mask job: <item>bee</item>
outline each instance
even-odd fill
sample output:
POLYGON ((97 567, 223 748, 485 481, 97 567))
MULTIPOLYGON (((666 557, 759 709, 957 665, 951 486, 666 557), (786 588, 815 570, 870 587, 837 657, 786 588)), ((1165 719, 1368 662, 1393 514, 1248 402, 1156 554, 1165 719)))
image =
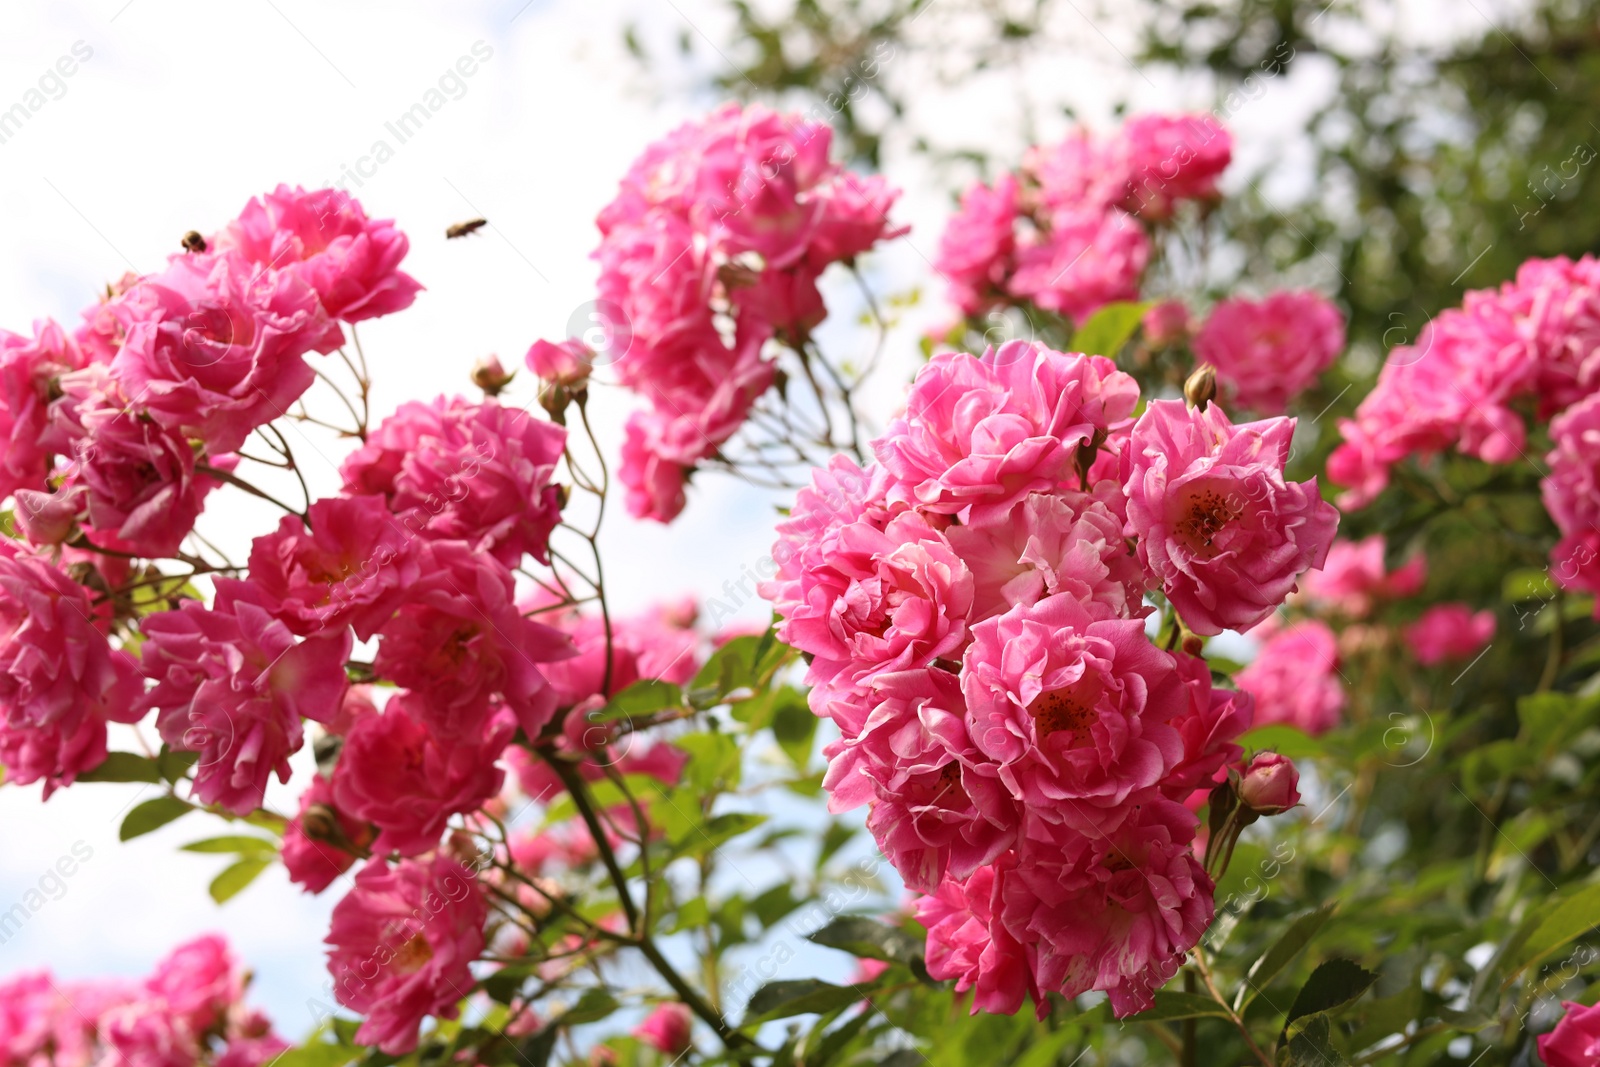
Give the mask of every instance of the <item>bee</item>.
POLYGON ((181 240, 181 245, 186 251, 194 253, 202 253, 206 251, 208 246, 203 236, 198 231, 190 230, 184 234, 181 240))
POLYGON ((473 233, 488 223, 482 218, 476 218, 449 226, 446 231, 447 239, 464 237, 473 233))

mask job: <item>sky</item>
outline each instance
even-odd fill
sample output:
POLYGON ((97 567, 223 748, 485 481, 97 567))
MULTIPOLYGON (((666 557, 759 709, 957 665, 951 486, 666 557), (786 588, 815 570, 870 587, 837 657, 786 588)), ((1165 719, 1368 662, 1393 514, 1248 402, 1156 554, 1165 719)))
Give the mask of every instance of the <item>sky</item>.
MULTIPOLYGON (((412 310, 361 327, 380 414, 407 399, 473 390, 467 376, 475 360, 492 353, 514 367, 532 339, 566 337, 594 295, 593 218, 632 159, 649 141, 716 101, 691 91, 695 70, 653 82, 622 52, 621 25, 635 20, 648 41, 724 38, 721 7, 701 0, 458 0, 449 4, 298 0, 87 0, 75 3, 26 1, 0 6, 0 113, 40 92, 45 103, 0 142, 0 326, 19 331, 46 315, 70 324, 110 279, 159 268, 187 230, 212 231, 234 217, 249 197, 282 182, 313 187, 343 181, 373 216, 395 218, 413 241, 406 268, 427 287, 412 310), (446 102, 404 138, 390 126, 433 92, 446 102), (481 215, 491 224, 469 239, 446 241, 447 225, 481 215)), ((277 866, 220 909, 205 892, 222 859, 177 851, 180 844, 222 831, 194 815, 126 845, 116 841, 121 815, 141 798, 138 786, 82 785, 40 802, 38 788, 0 788, 0 914, 38 889, 46 902, 0 948, 0 975, 48 965, 61 977, 145 973, 172 944, 209 930, 224 931, 256 974, 255 997, 293 1038, 308 1029, 305 1003, 323 984, 319 944, 334 899, 302 895, 277 866), (49 875, 63 855, 80 859, 69 879, 49 875)), ((1146 108, 1209 105, 1207 87, 1147 78, 1129 68, 1115 25, 1063 24, 1064 59, 920 94, 916 109, 948 144, 979 143, 1020 152, 1028 129, 1054 135, 1065 120, 1015 103, 1025 90, 1044 100, 1069 91, 1089 118, 1125 90, 1146 108)), ((686 514, 670 527, 618 520, 605 537, 612 599, 626 609, 686 591, 718 597, 741 618, 764 622, 766 606, 728 588, 768 552, 776 498, 719 478, 698 481, 686 514)), ((911 160, 889 176, 909 189, 895 215, 914 229, 867 268, 880 294, 921 287, 928 297, 900 328, 867 403, 882 421, 916 363, 915 335, 940 314, 930 264, 949 193, 911 160)), ((1228 115, 1246 162, 1283 153, 1278 131, 1298 124, 1332 83, 1310 63, 1228 115)), ((202 520, 207 535, 235 544, 277 521, 271 507, 233 495, 225 512, 202 520)), ((332 492, 343 444, 310 432, 293 441, 315 492, 332 492)), ((862 344, 851 287, 832 277, 827 291, 839 322, 821 336, 824 349, 845 353, 862 344)), ((602 441, 613 448, 630 399, 613 391, 595 400, 602 441)), ((1282 196, 1300 195, 1287 166, 1282 196)))

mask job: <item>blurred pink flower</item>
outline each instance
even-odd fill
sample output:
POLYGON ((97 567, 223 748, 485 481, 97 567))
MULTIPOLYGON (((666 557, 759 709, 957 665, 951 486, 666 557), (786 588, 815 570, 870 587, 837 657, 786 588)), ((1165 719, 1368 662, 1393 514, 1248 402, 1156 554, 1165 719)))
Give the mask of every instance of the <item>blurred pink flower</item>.
POLYGON ((1265 640, 1253 662, 1234 677, 1235 685, 1255 698, 1255 725, 1287 723, 1314 737, 1337 725, 1347 699, 1337 666, 1337 639, 1328 625, 1316 620, 1303 620, 1277 631, 1265 640))
POLYGON ((1201 327, 1193 343, 1197 357, 1215 367, 1224 392, 1246 408, 1265 414, 1279 414, 1301 393, 1316 383, 1318 376, 1335 362, 1346 344, 1343 316, 1325 297, 1311 291, 1279 291, 1257 302, 1237 297, 1220 301, 1201 327))
POLYGON ((1406 640, 1419 663, 1425 666, 1434 666, 1445 661, 1470 659, 1492 640, 1496 630, 1496 619, 1493 611, 1487 609, 1474 613, 1469 605, 1458 602, 1433 605, 1405 630, 1406 640))

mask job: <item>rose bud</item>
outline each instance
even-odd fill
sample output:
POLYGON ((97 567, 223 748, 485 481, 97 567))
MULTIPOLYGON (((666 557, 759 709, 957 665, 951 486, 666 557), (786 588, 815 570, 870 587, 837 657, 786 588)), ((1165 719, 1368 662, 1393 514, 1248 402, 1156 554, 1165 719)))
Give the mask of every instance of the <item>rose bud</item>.
POLYGON ((581 342, 575 339, 569 339, 558 344, 542 340, 535 341, 526 354, 525 361, 529 369, 541 379, 551 384, 571 388, 581 385, 588 379, 593 368, 594 353, 581 342))
POLYGON ((1204 411, 1209 403, 1215 398, 1217 390, 1215 367, 1208 363, 1200 365, 1187 379, 1184 386, 1184 396, 1189 406, 1204 411))
POLYGON ((1271 815, 1280 813, 1299 804, 1301 799, 1298 790, 1298 773, 1290 760, 1274 751, 1257 754, 1243 773, 1239 787, 1240 799, 1244 806, 1259 815, 1271 815))
POLYGON ((478 361, 471 372, 471 380, 487 395, 493 397, 499 395, 514 376, 516 372, 507 372, 496 355, 491 355, 486 358, 478 361))

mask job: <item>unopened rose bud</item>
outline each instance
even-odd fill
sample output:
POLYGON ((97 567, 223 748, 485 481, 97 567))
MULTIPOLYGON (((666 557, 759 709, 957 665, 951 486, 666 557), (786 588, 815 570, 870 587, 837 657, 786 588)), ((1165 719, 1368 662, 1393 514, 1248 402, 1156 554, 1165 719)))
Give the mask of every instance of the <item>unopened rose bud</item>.
POLYGON ((471 373, 471 380, 487 395, 493 397, 499 395, 514 377, 515 372, 507 372, 494 354, 476 363, 471 373))
POLYGON ((323 841, 336 841, 342 838, 342 832, 339 826, 336 812, 327 804, 315 803, 308 806, 300 818, 301 830, 308 839, 323 841))
POLYGON ((1275 752, 1264 752, 1255 756, 1240 778, 1239 797, 1244 806, 1259 815, 1275 815, 1300 804, 1297 770, 1289 759, 1275 752))
POLYGON ((579 340, 569 339, 558 344, 543 340, 535 341, 526 354, 525 363, 532 372, 542 380, 552 385, 573 389, 585 383, 592 372, 595 356, 594 352, 579 340))
POLYGON ((1207 363, 1199 366, 1187 379, 1184 386, 1184 395, 1189 407, 1204 411, 1209 403, 1215 398, 1217 389, 1215 368, 1211 364, 1207 363))
POLYGON ((81 491, 70 490, 54 493, 23 489, 15 492, 14 520, 25 538, 32 544, 41 546, 62 544, 72 537, 82 499, 81 491))

